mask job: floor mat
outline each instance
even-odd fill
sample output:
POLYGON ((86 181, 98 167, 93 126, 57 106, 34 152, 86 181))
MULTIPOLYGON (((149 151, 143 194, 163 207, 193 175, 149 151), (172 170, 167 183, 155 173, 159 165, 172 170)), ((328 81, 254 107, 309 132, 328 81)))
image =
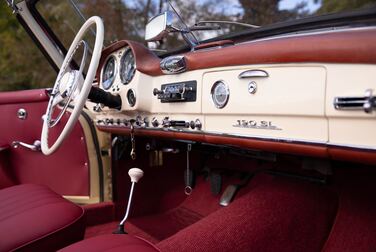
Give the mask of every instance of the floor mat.
MULTIPOLYGON (((85 234, 85 239, 97 236, 106 234, 110 234, 117 229, 119 222, 110 222, 108 223, 102 224, 89 227, 87 227, 85 234)), ((154 244, 158 242, 159 240, 145 232, 136 226, 130 223, 126 223, 125 228, 126 232, 134 236, 137 236, 147 240, 154 244)))
MULTIPOLYGON (((133 235, 138 236, 147 240, 153 243, 156 243, 174 234, 180 230, 200 220, 204 216, 202 216, 191 210, 182 206, 162 214, 151 215, 132 219, 126 223, 125 228, 126 232, 133 235)), ((85 234, 85 238, 88 238, 100 235, 107 234, 111 234, 116 228, 119 222, 111 222, 93 226, 87 228, 85 234)))
MULTIPOLYGON (((210 186, 209 182, 200 177, 191 195, 184 200, 182 204, 175 208, 162 213, 147 215, 136 217, 131 216, 125 227, 130 234, 135 235, 148 240, 154 243, 158 242, 193 224, 209 214, 219 209, 219 196, 213 196, 210 191, 210 186)), ((108 223, 87 227, 85 237, 88 238, 99 235, 112 233, 116 228, 118 222, 110 222, 108 223)), ((181 194, 185 194, 182 190, 181 194)))
POLYGON ((134 225, 148 234, 158 240, 162 240, 174 234, 180 230, 198 221, 203 217, 195 212, 183 206, 181 206, 166 213, 148 216, 138 218, 130 220, 130 224, 134 225))
POLYGON ((164 240, 157 244, 161 251, 214 251, 310 251, 315 252, 321 250, 330 231, 337 209, 337 197, 324 186, 319 186, 315 184, 261 174, 254 179, 259 180, 264 178, 264 182, 255 187, 246 194, 236 200, 232 204, 213 213, 164 240))

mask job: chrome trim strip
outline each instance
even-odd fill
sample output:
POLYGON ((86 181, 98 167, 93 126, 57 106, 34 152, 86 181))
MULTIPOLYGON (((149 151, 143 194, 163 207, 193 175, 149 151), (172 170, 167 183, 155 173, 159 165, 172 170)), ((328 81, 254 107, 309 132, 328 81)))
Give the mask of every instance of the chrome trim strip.
MULTIPOLYGON (((256 140, 265 141, 285 143, 295 144, 312 145, 320 146, 325 147, 334 147, 354 149, 368 151, 376 151, 376 146, 374 147, 359 145, 352 145, 337 143, 331 143, 324 141, 319 141, 307 140, 288 138, 280 138, 260 136, 255 135, 237 134, 224 133, 220 132, 212 131, 203 131, 183 129, 165 128, 141 127, 135 127, 135 129, 139 129, 155 131, 164 132, 175 132, 193 134, 205 134, 213 136, 233 137, 238 138, 244 138, 252 140, 252 139, 256 140)), ((129 129, 131 128, 121 126, 113 125, 109 126, 103 125, 99 125, 100 127, 105 128, 120 128, 129 129)))
POLYGON ((264 141, 282 142, 289 143, 309 144, 320 145, 324 145, 328 143, 324 141, 300 140, 291 138, 287 138, 279 137, 281 138, 263 136, 253 135, 243 134, 225 133, 213 131, 205 131, 206 134, 208 134, 216 136, 233 137, 242 138, 252 139, 264 141))
POLYGON ((367 151, 376 151, 376 147, 365 146, 361 145, 342 144, 338 143, 328 143, 325 145, 333 147, 337 147, 349 149, 355 149, 367 151))

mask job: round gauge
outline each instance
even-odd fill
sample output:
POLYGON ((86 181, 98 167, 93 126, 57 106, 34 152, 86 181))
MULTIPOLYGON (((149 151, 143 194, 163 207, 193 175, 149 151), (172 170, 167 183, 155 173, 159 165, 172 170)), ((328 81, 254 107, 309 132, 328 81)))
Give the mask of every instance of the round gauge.
POLYGON ((227 102, 228 102, 230 93, 229 90, 228 86, 222 81, 219 81, 215 82, 211 90, 211 94, 212 100, 215 106, 220 109, 226 106, 227 102))
POLYGON ((127 92, 127 100, 130 107, 134 107, 136 103, 136 98, 135 91, 133 89, 129 89, 127 92))
POLYGON ((125 50, 125 51, 121 58, 120 63, 120 76, 122 83, 126 85, 127 84, 131 81, 135 73, 136 68, 134 56, 131 49, 129 48, 125 50))
POLYGON ((104 67, 102 74, 102 85, 105 90, 109 89, 112 85, 115 79, 116 71, 117 70, 115 57, 113 56, 111 56, 107 61, 104 67))

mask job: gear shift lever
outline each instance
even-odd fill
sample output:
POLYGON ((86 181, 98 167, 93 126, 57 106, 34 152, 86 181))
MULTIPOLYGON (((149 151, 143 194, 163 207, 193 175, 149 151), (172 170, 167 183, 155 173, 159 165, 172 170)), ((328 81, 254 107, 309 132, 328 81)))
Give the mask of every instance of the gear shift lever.
POLYGON ((131 168, 128 173, 130 177, 131 181, 131 188, 128 203, 125 215, 124 217, 119 224, 118 229, 112 233, 117 234, 127 234, 124 229, 124 224, 128 217, 131 205, 132 198, 133 194, 134 187, 137 182, 142 178, 144 173, 143 172, 141 169, 137 168, 131 168))

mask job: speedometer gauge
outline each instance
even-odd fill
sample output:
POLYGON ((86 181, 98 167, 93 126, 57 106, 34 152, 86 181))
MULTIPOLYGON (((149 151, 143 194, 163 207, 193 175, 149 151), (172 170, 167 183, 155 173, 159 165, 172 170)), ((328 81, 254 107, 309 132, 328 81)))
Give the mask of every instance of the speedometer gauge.
POLYGON ((116 61, 114 56, 111 56, 107 61, 103 70, 102 77, 102 85, 105 90, 109 89, 112 85, 114 81, 116 74, 117 67, 116 66, 116 61))
POLYGON ((121 58, 120 63, 120 76, 122 83, 126 85, 127 84, 131 81, 135 73, 136 68, 134 56, 131 49, 129 48, 125 50, 125 51, 121 58))

